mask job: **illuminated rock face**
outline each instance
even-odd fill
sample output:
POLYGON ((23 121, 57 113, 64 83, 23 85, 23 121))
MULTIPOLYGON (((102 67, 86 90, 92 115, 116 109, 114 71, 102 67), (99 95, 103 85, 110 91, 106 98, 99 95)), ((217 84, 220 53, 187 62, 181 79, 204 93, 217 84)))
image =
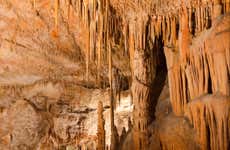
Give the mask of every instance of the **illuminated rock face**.
POLYGON ((167 149, 221 149, 226 150, 230 148, 229 116, 230 86, 230 15, 230 0, 182 0, 178 1, 164 0, 26 0, 0 0, 0 122, 0 147, 15 149, 29 149, 97 149, 128 150, 167 149), (23 125, 26 129, 20 132, 23 125))

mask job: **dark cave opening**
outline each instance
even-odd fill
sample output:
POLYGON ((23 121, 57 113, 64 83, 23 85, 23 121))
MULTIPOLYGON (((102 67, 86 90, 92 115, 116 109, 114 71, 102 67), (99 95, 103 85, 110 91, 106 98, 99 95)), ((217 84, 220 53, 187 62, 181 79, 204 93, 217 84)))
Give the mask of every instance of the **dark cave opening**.
POLYGON ((192 28, 191 32, 193 36, 195 35, 196 31, 196 15, 194 11, 192 12, 191 21, 191 27, 192 25, 191 29, 192 28))
POLYGON ((153 48, 154 51, 155 49, 156 61, 156 75, 153 84, 152 83, 151 97, 150 108, 151 106, 150 112, 152 120, 153 119, 152 121, 155 120, 155 112, 156 106, 158 102, 158 100, 163 89, 165 85, 165 82, 167 78, 167 69, 166 58, 164 52, 164 43, 162 37, 163 36, 158 36, 160 37, 156 38, 153 48))
POLYGON ((212 92, 212 84, 211 77, 209 75, 208 82, 208 93, 211 94, 212 92))

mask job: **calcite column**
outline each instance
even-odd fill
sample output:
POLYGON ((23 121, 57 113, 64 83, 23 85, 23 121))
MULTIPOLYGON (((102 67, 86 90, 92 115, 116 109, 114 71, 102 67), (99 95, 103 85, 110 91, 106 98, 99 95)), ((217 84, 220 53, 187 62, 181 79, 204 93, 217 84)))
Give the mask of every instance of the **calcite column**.
MULTIPOLYGON (((134 144, 135 150, 145 150, 147 145, 148 145, 148 135, 147 128, 152 119, 151 113, 152 113, 153 109, 151 109, 151 98, 152 88, 153 81, 155 77, 155 69, 156 63, 154 57, 153 50, 148 47, 146 43, 143 46, 143 37, 147 37, 145 30, 147 25, 147 22, 142 21, 144 20, 139 20, 133 33, 136 32, 136 37, 134 41, 133 40, 134 44, 135 45, 130 47, 134 47, 133 60, 132 65, 133 63, 132 89, 133 101, 134 105, 133 116, 134 120, 133 133, 134 144)), ((145 42, 148 39, 144 39, 145 42)))

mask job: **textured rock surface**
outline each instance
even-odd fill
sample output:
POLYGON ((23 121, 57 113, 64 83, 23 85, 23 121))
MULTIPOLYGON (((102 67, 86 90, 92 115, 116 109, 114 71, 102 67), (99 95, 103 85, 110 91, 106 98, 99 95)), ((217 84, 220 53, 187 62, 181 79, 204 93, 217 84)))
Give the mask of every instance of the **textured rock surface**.
POLYGON ((4 123, 8 122, 8 128, 11 141, 10 140, 9 147, 16 150, 16 149, 20 150, 21 149, 36 149, 44 136, 45 136, 49 128, 49 125, 47 121, 40 113, 36 111, 36 107, 35 109, 31 104, 24 100, 17 100, 17 101, 10 109, 7 116, 8 116, 7 120, 3 120, 7 122, 2 122, 4 123))
POLYGON ((150 145, 149 149, 166 149, 164 150, 171 149, 176 149, 176 148, 192 150, 196 149, 200 149, 198 144, 195 143, 197 143, 197 139, 195 131, 191 126, 186 118, 181 117, 177 117, 172 114, 167 115, 169 116, 163 118, 163 119, 156 121, 150 129, 154 131, 150 141, 150 145))

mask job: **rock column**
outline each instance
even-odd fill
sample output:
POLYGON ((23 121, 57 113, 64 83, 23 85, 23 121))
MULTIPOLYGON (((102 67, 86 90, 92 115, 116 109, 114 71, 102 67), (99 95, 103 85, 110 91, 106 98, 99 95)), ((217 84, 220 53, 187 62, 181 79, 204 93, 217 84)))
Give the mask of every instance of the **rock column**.
POLYGON ((105 150, 105 131, 104 127, 105 123, 103 116, 103 105, 101 101, 99 101, 98 106, 98 124, 97 133, 98 141, 97 150, 105 150))

